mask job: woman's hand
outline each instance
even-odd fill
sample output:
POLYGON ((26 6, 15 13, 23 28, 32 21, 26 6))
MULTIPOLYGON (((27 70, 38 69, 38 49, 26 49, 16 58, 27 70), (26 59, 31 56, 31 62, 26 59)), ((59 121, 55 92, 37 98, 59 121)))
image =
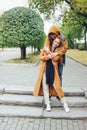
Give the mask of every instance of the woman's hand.
POLYGON ((53 58, 57 56, 59 54, 57 53, 51 53, 51 58, 53 58))
POLYGON ((57 53, 50 53, 52 54, 48 54, 48 58, 51 59, 57 56, 59 54, 57 53))
POLYGON ((52 60, 53 65, 57 67, 58 66, 58 62, 53 62, 52 60))
POLYGON ((48 59, 51 59, 51 54, 48 54, 48 59))
POLYGON ((49 51, 49 48, 45 46, 44 46, 43 50, 47 52, 49 51))

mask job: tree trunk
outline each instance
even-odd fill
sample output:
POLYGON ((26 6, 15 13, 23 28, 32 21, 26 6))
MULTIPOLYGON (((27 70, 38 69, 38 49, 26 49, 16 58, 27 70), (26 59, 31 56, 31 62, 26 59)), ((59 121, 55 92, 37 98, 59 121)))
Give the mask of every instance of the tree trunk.
POLYGON ((2 51, 4 51, 4 45, 2 45, 2 51))
POLYGON ((31 46, 31 52, 33 55, 33 46, 31 46))
POLYGON ((36 51, 35 45, 34 48, 34 55, 36 51))
POLYGON ((40 48, 37 48, 37 52, 40 53, 40 48))
POLYGON ((85 29, 85 34, 84 38, 85 44, 85 50, 87 50, 87 46, 86 35, 86 31, 85 29))
POLYGON ((20 47, 21 51, 21 59, 26 59, 26 46, 22 46, 20 47))

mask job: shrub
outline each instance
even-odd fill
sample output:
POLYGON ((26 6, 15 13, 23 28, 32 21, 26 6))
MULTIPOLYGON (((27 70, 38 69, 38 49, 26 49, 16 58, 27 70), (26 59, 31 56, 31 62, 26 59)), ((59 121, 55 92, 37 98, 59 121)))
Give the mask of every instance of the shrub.
POLYGON ((75 43, 74 45, 76 49, 78 49, 79 43, 75 43))
POLYGON ((84 50, 85 48, 84 44, 79 44, 78 49, 80 50, 84 50))

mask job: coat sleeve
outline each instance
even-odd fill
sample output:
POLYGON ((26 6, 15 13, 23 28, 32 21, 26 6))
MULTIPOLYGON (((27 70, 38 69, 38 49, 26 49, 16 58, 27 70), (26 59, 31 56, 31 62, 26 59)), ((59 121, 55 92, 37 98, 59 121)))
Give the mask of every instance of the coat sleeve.
POLYGON ((53 62, 55 62, 59 60, 60 56, 59 54, 53 58, 52 59, 53 62))
POLYGON ((59 60, 60 56, 54 56, 56 57, 52 58, 52 61, 55 62, 59 60))
POLYGON ((66 47, 62 44, 63 45, 59 48, 56 48, 55 52, 59 54, 53 58, 52 59, 53 63, 54 62, 58 61, 63 54, 67 51, 66 47))
POLYGON ((43 61, 49 60, 48 56, 46 52, 42 50, 42 52, 40 54, 39 58, 42 62, 43 61))
POLYGON ((58 55, 52 58, 53 63, 54 62, 58 61, 61 56, 59 54, 60 48, 56 48, 55 51, 55 53, 58 53, 58 55))
POLYGON ((67 51, 68 47, 68 43, 67 40, 64 40, 63 43, 63 45, 59 52, 58 52, 60 56, 64 55, 67 51))

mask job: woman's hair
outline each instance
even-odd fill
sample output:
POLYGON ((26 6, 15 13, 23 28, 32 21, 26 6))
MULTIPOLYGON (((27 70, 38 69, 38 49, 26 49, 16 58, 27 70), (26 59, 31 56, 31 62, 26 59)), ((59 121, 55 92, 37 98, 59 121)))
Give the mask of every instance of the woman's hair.
POLYGON ((60 45, 58 46, 62 46, 63 41, 61 35, 57 35, 55 39, 57 38, 60 39, 60 45))

